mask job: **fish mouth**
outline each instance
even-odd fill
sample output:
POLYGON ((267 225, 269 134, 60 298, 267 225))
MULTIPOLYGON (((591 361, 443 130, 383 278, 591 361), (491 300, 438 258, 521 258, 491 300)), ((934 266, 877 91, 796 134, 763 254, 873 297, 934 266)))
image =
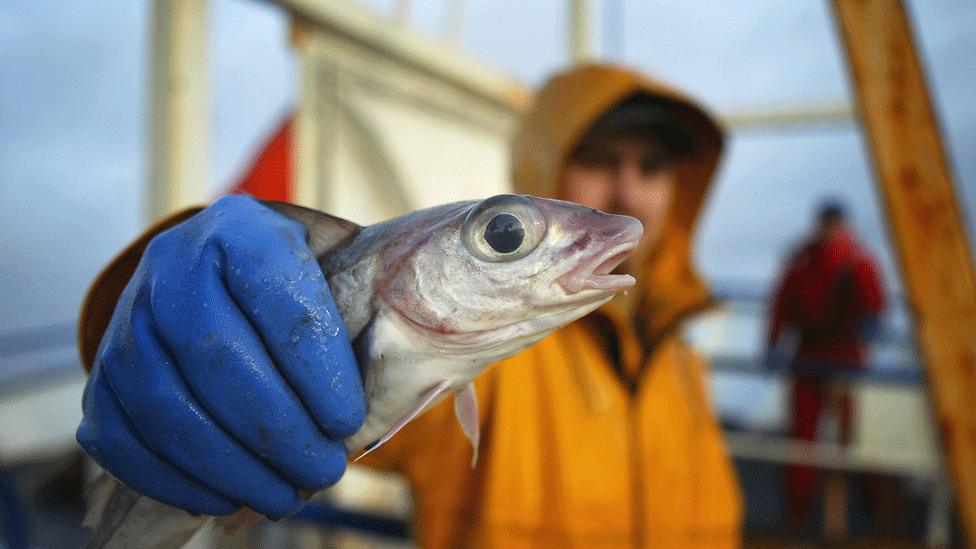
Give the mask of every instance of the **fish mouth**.
POLYGON ((593 259, 583 263, 578 267, 559 277, 558 284, 569 294, 575 294, 587 290, 597 290, 602 292, 611 293, 626 289, 634 285, 636 281, 634 277, 626 274, 615 274, 611 272, 632 255, 638 243, 637 238, 613 245, 594 255, 593 259))

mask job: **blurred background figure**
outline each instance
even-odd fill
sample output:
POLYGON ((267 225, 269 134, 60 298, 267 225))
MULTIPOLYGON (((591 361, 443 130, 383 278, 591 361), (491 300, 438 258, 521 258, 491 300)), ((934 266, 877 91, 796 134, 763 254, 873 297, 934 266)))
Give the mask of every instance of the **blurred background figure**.
MULTIPOLYGON (((790 435, 807 443, 816 440, 822 420, 835 421, 837 442, 845 444, 849 441, 855 404, 846 388, 833 380, 831 374, 838 371, 862 370, 866 366, 869 340, 876 334, 885 299, 881 276, 876 260, 858 240, 847 222, 847 207, 838 199, 825 200, 817 212, 813 234, 802 244, 785 265, 771 306, 768 334, 769 358, 773 367, 789 362, 793 375, 793 384, 790 396, 790 435)), ((787 466, 786 476, 789 530, 800 530, 805 525, 815 493, 816 471, 808 465, 787 466)))

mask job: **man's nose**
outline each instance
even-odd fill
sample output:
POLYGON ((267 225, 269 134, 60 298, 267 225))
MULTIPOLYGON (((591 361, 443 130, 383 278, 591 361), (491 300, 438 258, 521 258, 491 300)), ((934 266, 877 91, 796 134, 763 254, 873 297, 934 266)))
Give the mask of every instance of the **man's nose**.
POLYGON ((641 171, 640 164, 634 159, 625 158, 618 163, 615 175, 615 195, 618 201, 622 199, 632 191, 639 183, 641 176, 641 171))

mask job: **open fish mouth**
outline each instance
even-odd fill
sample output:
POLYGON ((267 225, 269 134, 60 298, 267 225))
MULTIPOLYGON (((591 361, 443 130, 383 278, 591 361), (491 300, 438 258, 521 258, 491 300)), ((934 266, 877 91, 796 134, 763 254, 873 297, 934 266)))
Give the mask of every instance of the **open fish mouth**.
POLYGON ((561 276, 557 281, 568 294, 574 294, 587 290, 596 290, 614 292, 626 289, 634 285, 636 281, 632 276, 625 274, 613 274, 612 271, 631 256, 638 243, 638 238, 634 238, 622 243, 618 243, 610 246, 595 255, 592 260, 584 262, 578 267, 561 276))

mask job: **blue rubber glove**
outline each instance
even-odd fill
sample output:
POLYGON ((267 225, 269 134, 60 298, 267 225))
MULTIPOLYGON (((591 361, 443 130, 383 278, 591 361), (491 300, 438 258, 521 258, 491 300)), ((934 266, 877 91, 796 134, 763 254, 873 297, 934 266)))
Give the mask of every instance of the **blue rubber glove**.
POLYGON ((334 484, 344 472, 347 456, 341 440, 357 431, 365 418, 365 398, 355 358, 323 273, 306 245, 304 226, 244 196, 224 197, 189 220, 156 236, 149 244, 133 276, 124 291, 101 342, 84 395, 84 416, 76 439, 95 460, 130 488, 193 513, 228 514, 245 505, 272 518, 287 516, 304 505, 298 490, 315 491, 334 484))

